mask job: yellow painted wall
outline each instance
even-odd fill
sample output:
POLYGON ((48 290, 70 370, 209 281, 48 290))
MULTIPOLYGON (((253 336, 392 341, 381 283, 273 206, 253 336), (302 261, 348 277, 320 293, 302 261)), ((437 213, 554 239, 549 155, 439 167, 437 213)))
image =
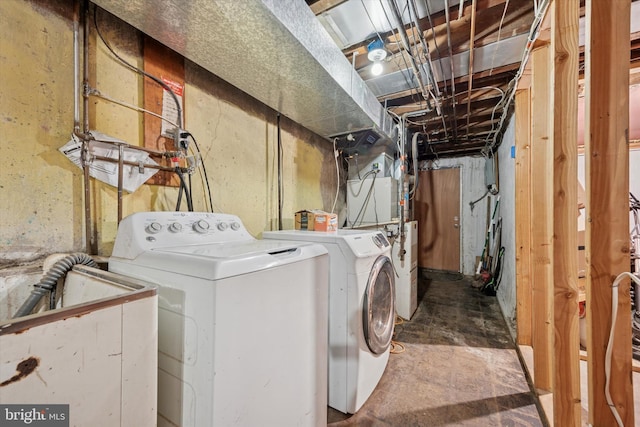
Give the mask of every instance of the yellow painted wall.
MULTIPOLYGON (((0 6, 0 152, 2 159, 0 176, 0 266, 29 260, 49 253, 85 250, 83 187, 82 172, 57 150, 69 140, 73 127, 73 79, 72 2, 65 0, 1 0, 0 6)), ((276 112, 187 60, 185 67, 185 127, 197 138, 207 170, 215 211, 238 214, 251 233, 258 238, 262 231, 277 228, 277 141, 276 112)), ((285 229, 293 227, 293 212, 304 208, 331 209, 337 185, 331 143, 283 117, 281 121, 283 152, 283 216, 285 229)), ((108 96, 141 107, 143 96, 143 78, 114 59, 96 36, 91 24, 90 45, 90 84, 108 96)), ((92 96, 89 109, 90 128, 136 145, 143 144, 143 114, 92 96)), ((98 242, 98 255, 110 255, 117 227, 117 188, 91 179, 93 229, 98 242)), ((139 32, 103 11, 97 15, 101 31, 115 50, 129 62, 142 68, 142 38, 139 32)), ((146 210, 174 210, 178 192, 176 188, 144 185, 133 194, 124 193, 123 214, 146 210)), ((202 175, 192 175, 195 210, 208 210, 202 175)))
POLYGON ((0 1, 0 132, 0 155, 3 159, 0 168, 0 256, 4 259, 22 259, 56 250, 80 249, 82 244, 82 207, 79 202, 82 189, 82 181, 74 166, 56 150, 68 140, 73 127, 73 75, 71 9, 59 2, 52 9, 20 0, 0 1))

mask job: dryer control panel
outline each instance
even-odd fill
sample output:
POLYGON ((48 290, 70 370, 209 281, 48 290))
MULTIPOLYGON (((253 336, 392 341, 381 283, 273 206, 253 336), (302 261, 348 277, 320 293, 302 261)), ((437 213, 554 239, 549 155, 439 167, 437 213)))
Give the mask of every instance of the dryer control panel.
POLYGON ((140 212, 127 216, 120 222, 112 255, 118 257, 133 259, 141 252, 154 249, 195 244, 206 244, 256 240, 248 232, 238 217, 234 215, 202 212, 140 212))
POLYGON ((383 232, 373 231, 368 232, 364 230, 362 233, 347 235, 344 236, 344 238, 356 257, 366 257, 383 253, 390 250, 390 244, 383 232))

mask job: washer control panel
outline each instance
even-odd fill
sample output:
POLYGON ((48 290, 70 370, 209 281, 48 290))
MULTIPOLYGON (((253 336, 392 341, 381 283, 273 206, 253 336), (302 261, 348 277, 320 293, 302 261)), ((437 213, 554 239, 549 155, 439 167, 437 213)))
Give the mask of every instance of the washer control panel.
POLYGON ((203 212, 140 212, 125 217, 119 225, 112 256, 130 258, 143 251, 167 247, 197 244, 211 244, 238 241, 255 240, 246 229, 239 218, 235 215, 203 212))

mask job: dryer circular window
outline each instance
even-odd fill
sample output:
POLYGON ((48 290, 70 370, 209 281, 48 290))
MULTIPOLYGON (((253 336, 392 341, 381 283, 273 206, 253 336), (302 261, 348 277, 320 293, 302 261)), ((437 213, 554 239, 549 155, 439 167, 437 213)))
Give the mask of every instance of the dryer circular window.
POLYGON ((390 259, 386 256, 379 256, 376 260, 371 271, 364 296, 363 307, 363 330, 366 343, 373 354, 382 354, 388 349, 393 335, 395 315, 395 295, 393 269, 390 259))

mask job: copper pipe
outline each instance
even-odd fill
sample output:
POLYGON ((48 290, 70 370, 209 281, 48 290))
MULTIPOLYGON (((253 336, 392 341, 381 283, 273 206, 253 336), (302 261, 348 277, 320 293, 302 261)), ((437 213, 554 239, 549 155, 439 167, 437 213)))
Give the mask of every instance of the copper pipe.
MULTIPOLYGON (((140 163, 126 160, 122 160, 122 164, 137 167, 147 168, 152 169, 156 169, 160 171, 175 172, 175 168, 171 167, 163 166, 155 164, 140 163)), ((95 155, 90 157, 93 160, 105 161, 115 163, 120 163, 119 159, 115 159, 110 157, 95 155)))
POLYGON ((121 145, 126 148, 130 148, 148 153, 153 155, 160 156, 165 156, 168 154, 173 154, 173 152, 167 152, 151 149, 144 147, 131 145, 127 143, 123 142, 115 142, 111 140, 105 140, 96 138, 89 134, 87 137, 87 140, 120 146, 121 145))
POLYGON ((79 27, 81 16, 83 20, 83 84, 88 81, 88 55, 88 24, 87 20, 88 8, 88 1, 74 0, 73 30, 74 58, 74 134, 82 139, 81 163, 83 171, 84 207, 85 243, 85 252, 88 254, 97 254, 97 249, 93 240, 91 224, 91 205, 89 164, 87 160, 88 147, 86 143, 87 139, 88 126, 88 98, 83 92, 83 102, 84 124, 82 134, 80 130, 79 93, 80 82, 79 79, 79 27), (81 14, 81 2, 83 13, 81 14))
POLYGON ((119 145, 118 150, 118 176, 117 199, 117 208, 118 216, 117 223, 119 224, 122 219, 122 213, 123 209, 122 205, 123 179, 124 157, 124 149, 123 145, 119 145))

